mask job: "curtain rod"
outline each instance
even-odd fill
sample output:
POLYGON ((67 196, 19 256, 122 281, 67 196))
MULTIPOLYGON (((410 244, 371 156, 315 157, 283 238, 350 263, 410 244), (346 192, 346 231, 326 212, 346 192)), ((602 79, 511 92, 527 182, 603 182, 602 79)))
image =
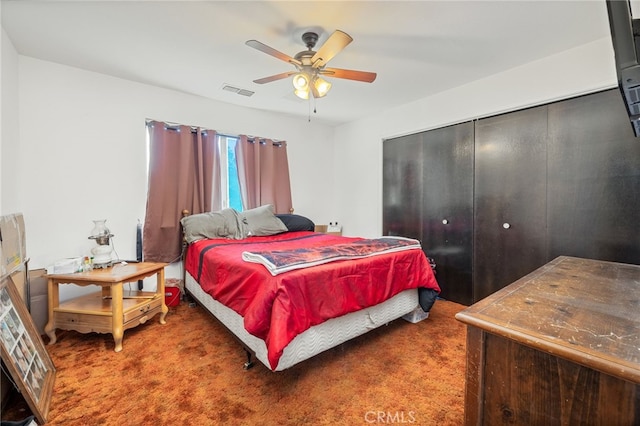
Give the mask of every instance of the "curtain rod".
POLYGON ((277 146, 281 146, 284 142, 284 141, 277 140, 268 138, 251 136, 247 136, 247 141, 251 143, 255 143, 256 141, 261 144, 266 144, 266 141, 269 140, 271 141, 273 145, 277 146))
MULTIPOLYGON (((145 119, 145 123, 148 127, 152 122, 158 122, 164 124, 166 128, 173 130, 178 130, 183 124, 157 120, 149 119, 145 119)), ((255 138, 260 141, 264 141, 271 138, 259 137, 247 135, 247 139, 251 142, 255 142, 255 138)), ((226 133, 215 131, 220 136, 235 138, 239 138, 240 135, 226 133)), ((199 129, 203 128, 199 126, 189 125, 183 125, 190 128, 191 132, 194 133, 199 129)), ((285 141, 275 140, 277 139, 271 139, 273 143, 279 146, 285 141)), ((212 129, 204 129, 207 130, 214 130, 212 129)))
MULTIPOLYGON (((180 127, 185 126, 190 128, 191 132, 195 132, 199 129, 203 129, 202 127, 200 126, 188 125, 184 125, 179 123, 175 123, 164 121, 146 119, 145 123, 148 127, 152 122, 162 123, 167 129, 174 130, 178 130, 180 127)), ((224 136, 228 136, 235 137, 233 136, 220 133, 216 132, 219 134, 224 136)), ((212 129, 204 129, 206 132, 208 130, 214 130, 212 129)))

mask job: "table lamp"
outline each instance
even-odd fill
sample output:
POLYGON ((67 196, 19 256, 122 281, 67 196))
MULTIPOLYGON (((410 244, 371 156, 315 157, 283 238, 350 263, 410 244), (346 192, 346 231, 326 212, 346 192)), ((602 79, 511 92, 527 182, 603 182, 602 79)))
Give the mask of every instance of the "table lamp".
POLYGON ((94 220, 94 226, 88 239, 94 239, 98 245, 90 250, 92 251, 93 259, 92 264, 94 268, 105 268, 111 266, 112 262, 112 248, 110 244, 110 238, 114 236, 105 225, 106 220, 94 220))

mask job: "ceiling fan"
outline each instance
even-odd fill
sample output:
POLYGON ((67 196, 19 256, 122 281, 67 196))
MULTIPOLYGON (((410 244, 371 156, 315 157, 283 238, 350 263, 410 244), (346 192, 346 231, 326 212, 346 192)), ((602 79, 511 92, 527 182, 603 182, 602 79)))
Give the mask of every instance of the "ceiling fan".
POLYGON ((326 67, 327 63, 354 40, 349 35, 342 31, 336 29, 317 52, 313 50, 318 40, 318 34, 314 32, 305 32, 302 36, 302 40, 308 49, 297 53, 293 58, 256 40, 247 40, 247 45, 295 66, 296 71, 286 72, 255 80, 256 84, 263 84, 293 76, 294 94, 303 99, 309 99, 310 93, 315 99, 325 96, 331 88, 331 84, 320 76, 325 76, 371 83, 376 79, 377 73, 361 71, 326 67))

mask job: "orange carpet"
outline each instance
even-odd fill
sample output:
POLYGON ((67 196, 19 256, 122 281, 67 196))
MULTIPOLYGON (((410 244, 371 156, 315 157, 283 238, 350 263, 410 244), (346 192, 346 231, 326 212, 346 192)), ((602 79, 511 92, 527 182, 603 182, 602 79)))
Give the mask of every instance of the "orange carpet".
MULTIPOLYGON (((115 354, 112 335, 58 331, 58 343, 47 347, 57 371, 47 425, 107 425, 124 424, 147 425, 210 425, 219 424, 242 425, 273 425, 405 423, 421 425, 461 425, 463 420, 466 327, 453 318, 464 306, 452 302, 437 300, 428 319, 416 324, 398 320, 301 363, 283 372, 272 373, 257 360, 254 368, 246 371, 242 368, 245 356, 238 343, 222 326, 200 307, 191 308, 184 302, 169 311, 166 325, 159 324, 157 316, 145 324, 125 332, 122 352, 115 354)), ((19 396, 12 399, 2 415, 3 420, 24 418, 31 413, 19 396)))

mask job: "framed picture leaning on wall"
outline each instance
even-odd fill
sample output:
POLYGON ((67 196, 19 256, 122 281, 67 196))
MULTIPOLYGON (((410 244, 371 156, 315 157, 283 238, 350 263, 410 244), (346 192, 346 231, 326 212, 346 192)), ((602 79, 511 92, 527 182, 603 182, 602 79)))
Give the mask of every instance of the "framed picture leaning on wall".
POLYGON ((56 371, 52 361, 36 328, 15 286, 7 275, 0 280, 0 354, 3 362, 13 382, 28 404, 40 424, 46 424, 56 371))

